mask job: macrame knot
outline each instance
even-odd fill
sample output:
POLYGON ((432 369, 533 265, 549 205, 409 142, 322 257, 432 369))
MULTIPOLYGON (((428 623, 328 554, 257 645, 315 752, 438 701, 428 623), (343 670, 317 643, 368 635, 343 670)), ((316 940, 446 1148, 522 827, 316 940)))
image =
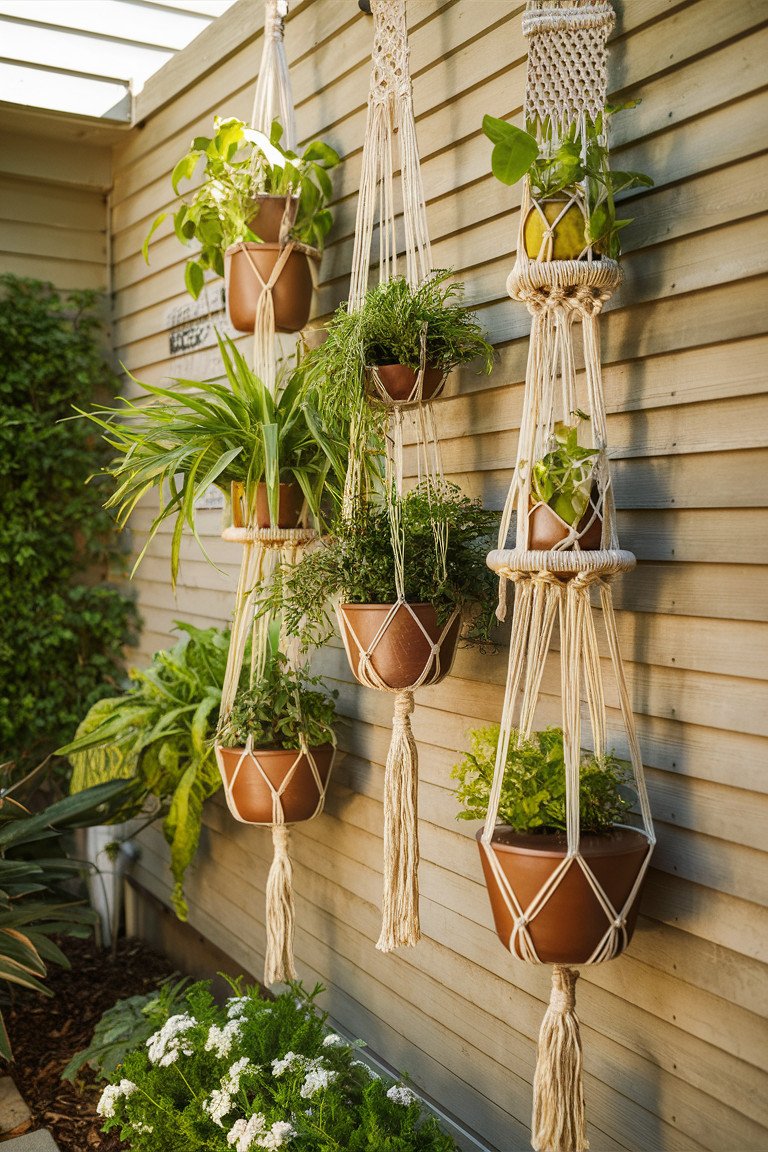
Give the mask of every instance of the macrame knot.
POLYGON ((413 692, 409 690, 404 690, 397 693, 394 705, 393 723, 402 726, 408 723, 409 716, 413 713, 415 705, 413 692))
POLYGON ((576 970, 561 966, 555 966, 553 970, 550 1008, 552 1012, 563 1014, 568 1012, 572 1012, 575 1008, 575 987, 579 974, 576 970))

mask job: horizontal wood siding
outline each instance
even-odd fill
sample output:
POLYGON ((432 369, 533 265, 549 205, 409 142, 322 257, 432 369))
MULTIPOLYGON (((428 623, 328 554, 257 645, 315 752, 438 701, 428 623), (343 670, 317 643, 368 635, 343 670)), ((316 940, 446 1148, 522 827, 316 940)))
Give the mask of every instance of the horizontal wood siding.
MULTIPOLYGON (((652 173, 656 187, 632 196, 623 287, 606 309, 602 340, 620 538, 639 558, 637 571, 616 583, 617 616, 659 839, 635 940, 627 956, 583 972, 578 991, 593 1150, 759 1152, 768 1147, 765 1014, 768 1007, 765 826, 768 817, 766 647, 768 414, 766 410, 766 172, 764 160, 766 9, 763 0, 620 0, 610 62, 610 91, 643 98, 638 108, 617 120, 616 163, 652 173)), ((391 718, 391 699, 353 685, 338 641, 316 655, 315 666, 340 692, 342 752, 324 817, 294 830, 298 968, 305 981, 323 980, 330 1012, 476 1133, 484 1146, 506 1152, 527 1147, 536 1035, 548 996, 549 971, 512 961, 492 931, 473 829, 456 823, 449 774, 471 726, 500 716, 507 656, 460 652, 452 678, 419 694, 413 727, 420 747, 422 941, 417 948, 386 957, 376 951, 381 883, 383 770, 391 718)), ((435 265, 456 267, 499 352, 498 366, 489 378, 459 371, 436 406, 447 472, 473 494, 500 509, 514 464, 527 351, 528 313, 504 294, 516 239, 519 189, 504 190, 489 174, 489 145, 478 129, 484 112, 519 117, 526 74, 520 3, 499 0, 409 0, 411 68, 435 265)), ((183 289, 184 254, 166 226, 155 234, 148 268, 139 250, 152 219, 171 204, 169 172, 194 135, 209 128, 213 113, 249 116, 261 43, 260 6, 242 0, 148 86, 140 124, 115 152, 112 210, 116 332, 120 359, 146 381, 212 371, 214 336, 204 307, 195 318, 183 289), (169 333, 185 323, 198 324, 201 344, 171 357, 169 333)), ((301 138, 326 137, 342 154, 333 237, 322 265, 316 316, 326 316, 347 292, 370 63, 371 24, 350 0, 293 3, 286 33, 301 138)), ((220 797, 207 804, 202 845, 188 884, 191 924, 249 970, 260 970, 264 944, 264 890, 270 855, 269 834, 233 823, 220 797)), ((230 614, 240 550, 219 540, 221 512, 198 514, 198 528, 218 571, 185 539, 181 580, 175 599, 169 585, 169 533, 160 531, 136 577, 145 627, 137 661, 167 643, 174 620, 224 623, 230 614)), ((167 853, 158 830, 148 831, 136 878, 167 903, 167 853)), ((559 722, 557 653, 552 654, 543 682, 542 722, 559 722)), ((624 753, 616 694, 608 676, 607 701, 615 748, 624 753)), ((152 521, 149 505, 133 518, 137 545, 152 521)), ((216 285, 209 306, 222 319, 216 285)), ((598 619, 602 659, 610 659, 598 619)))

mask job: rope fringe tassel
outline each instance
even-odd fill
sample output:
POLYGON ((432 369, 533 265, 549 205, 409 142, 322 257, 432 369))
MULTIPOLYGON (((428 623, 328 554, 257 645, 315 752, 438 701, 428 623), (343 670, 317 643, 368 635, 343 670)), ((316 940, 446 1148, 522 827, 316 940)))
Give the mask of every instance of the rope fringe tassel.
POLYGON ((289 846, 290 830, 285 824, 273 824, 272 829, 274 854, 267 881, 266 892, 266 936, 265 981, 267 985, 296 979, 293 952, 294 924, 293 869, 288 850, 289 846))
POLYGON ((384 884, 382 906, 382 928, 376 947, 385 953, 402 946, 414 946, 420 938, 418 869, 419 857, 418 834, 418 754, 409 718, 414 708, 413 692, 407 689, 398 693, 395 700, 392 736, 386 766, 384 792, 384 884))
POLYGON ((551 999, 541 1027, 538 1044, 538 1056, 533 1085, 532 1146, 538 1152, 587 1152, 589 1144, 587 1139, 582 1074, 582 1050, 578 1019, 575 1012, 575 986, 579 972, 567 967, 555 966, 553 970, 551 999))

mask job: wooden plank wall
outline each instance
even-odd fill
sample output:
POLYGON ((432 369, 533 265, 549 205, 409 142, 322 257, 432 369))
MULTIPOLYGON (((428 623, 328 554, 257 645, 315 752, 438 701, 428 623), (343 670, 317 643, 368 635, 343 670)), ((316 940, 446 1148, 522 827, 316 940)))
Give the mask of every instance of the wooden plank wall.
POLYGON ((97 126, 61 122, 59 133, 51 122, 14 109, 4 117, 5 128, 0 133, 0 271, 50 281, 60 290, 91 289, 103 292, 109 288, 108 216, 107 196, 111 183, 111 141, 115 134, 97 126))
MULTIPOLYGON (((593 1150, 757 1152, 768 1147, 766 1063, 766 667, 766 353, 764 116, 768 10, 762 0, 618 0, 610 67, 610 91, 643 99, 616 127, 616 163, 653 173, 657 187, 632 198, 633 225, 626 235, 625 284, 603 319, 603 349, 621 540, 639 556, 638 570, 617 585, 618 618, 659 839, 638 931, 628 956, 582 973, 578 992, 593 1150)), ((379 917, 383 771, 392 701, 352 684, 338 644, 319 654, 315 663, 341 691, 344 753, 324 816, 294 833, 298 926, 296 949, 301 977, 326 983, 324 1002, 338 1019, 500 1152, 527 1147, 535 1039, 548 995, 549 971, 510 960, 493 932, 471 826, 457 824, 448 775, 469 726, 499 718, 506 658, 461 653, 451 679, 419 694, 414 726, 421 753, 422 943, 399 956, 375 951, 379 917)), ((483 113, 520 116, 525 70, 520 4, 507 0, 408 0, 414 92, 435 264, 458 268, 500 354, 491 378, 461 373, 437 405, 447 470, 469 490, 500 508, 514 461, 526 356, 527 313, 505 296, 505 279, 513 261, 519 191, 502 189, 489 174, 489 145, 478 129, 483 113)), ((209 317, 183 312, 182 252, 167 230, 157 233, 147 269, 138 250, 153 217, 170 202, 169 171, 194 134, 207 130, 214 112, 249 117, 260 46, 260 4, 243 0, 146 89, 139 127, 115 154, 113 213, 116 327, 120 359, 145 380, 211 370, 209 317), (200 346, 171 358, 168 337, 186 326, 200 346)), ((324 136, 343 154, 332 243, 323 262, 317 314, 327 314, 346 293, 367 94, 371 25, 352 0, 293 3, 286 34, 301 138, 324 136)), ((208 805, 202 849, 189 883, 192 924, 244 966, 257 971, 262 961, 264 887, 270 852, 268 832, 236 826, 217 799, 208 805)), ((198 522, 221 572, 207 565, 189 540, 177 599, 169 591, 167 535, 157 541, 137 578, 145 626, 140 660, 166 642, 173 621, 224 622, 230 613, 237 554, 217 539, 220 513, 202 510, 198 522)), ((166 855, 158 834, 148 834, 137 878, 157 895, 167 897, 166 855)), ((557 676, 548 670, 541 720, 557 720, 557 676)), ((136 519, 137 538, 149 524, 149 508, 136 519)))

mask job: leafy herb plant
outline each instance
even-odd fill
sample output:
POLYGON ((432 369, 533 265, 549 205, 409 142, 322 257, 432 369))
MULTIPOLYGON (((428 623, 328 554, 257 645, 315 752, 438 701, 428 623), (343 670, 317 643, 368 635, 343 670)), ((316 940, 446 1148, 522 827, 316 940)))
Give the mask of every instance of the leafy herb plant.
POLYGON ((161 506, 135 565, 134 572, 159 527, 169 519, 175 522, 171 545, 171 582, 176 583, 183 528, 186 524, 197 538, 194 505, 212 483, 227 493, 232 481, 242 481, 254 501, 257 483, 266 482, 272 523, 277 523, 279 483, 293 480, 300 486, 313 519, 320 524, 323 492, 338 493, 345 477, 346 439, 329 435, 307 401, 308 380, 302 371, 293 372, 282 380, 276 400, 229 338, 218 340, 227 379, 203 381, 176 380, 174 389, 143 385, 146 394, 137 401, 121 398, 119 407, 77 411, 103 429, 104 439, 119 455, 101 470, 118 482, 105 507, 116 509, 118 525, 124 526, 143 495, 157 488, 161 495, 161 506))
POLYGON ((199 844, 203 802, 220 787, 221 781, 212 748, 229 648, 229 633, 215 628, 201 629, 179 623, 183 636, 173 648, 156 652, 148 668, 130 672, 131 687, 124 695, 99 701, 84 718, 73 741, 58 751, 69 757, 72 768, 71 791, 75 793, 99 780, 122 778, 136 780, 139 788, 134 814, 140 810, 148 797, 155 796, 162 807, 149 818, 164 817, 163 831, 170 846, 171 868, 174 880, 173 903, 179 919, 186 919, 187 909, 183 894, 183 878, 199 844))
MULTIPOLYGON (((464 496, 454 484, 445 483, 439 491, 422 484, 403 496, 400 511, 405 561, 404 594, 411 603, 430 602, 437 611, 438 621, 445 622, 456 607, 467 617, 466 642, 489 643, 496 593, 495 578, 484 562, 489 545, 498 527, 498 513, 483 509, 479 502, 464 496), (442 534, 447 542, 445 568, 436 543, 436 534, 442 534)), ((329 602, 337 597, 348 603, 394 603, 397 596, 389 514, 385 505, 363 505, 349 521, 338 518, 326 545, 307 554, 299 566, 280 570, 270 607, 283 612, 288 630, 299 637, 305 646, 323 642, 333 631, 328 611, 329 602)))
MULTIPOLYGON (((299 155, 281 146, 282 128, 278 121, 273 122, 269 138, 262 132, 251 129, 238 119, 215 117, 213 137, 195 137, 189 150, 175 166, 171 179, 174 193, 178 196, 181 182, 192 178, 200 162, 204 161, 203 180, 190 199, 184 200, 174 214, 174 229, 177 237, 185 246, 196 240, 201 246, 199 255, 186 262, 185 281, 188 291, 196 300, 204 284, 204 273, 208 270, 224 275, 224 251, 238 241, 258 241, 258 195, 294 196, 298 201, 291 236, 300 242, 321 249, 332 224, 332 215, 326 206, 332 195, 332 185, 327 172, 339 164, 339 154, 325 142, 314 141, 299 155)), ((154 222, 144 244, 144 255, 147 260, 149 239, 168 214, 163 212, 154 222)))
POLYGON ((225 747, 243 747, 250 736, 254 749, 298 750, 302 737, 310 747, 331 743, 334 739, 335 708, 336 690, 330 694, 319 689, 324 681, 311 675, 304 669, 294 670, 290 668, 285 656, 276 651, 268 656, 263 674, 251 687, 239 691, 219 737, 225 747))
POLYGON ((359 1044, 326 1029, 326 1016, 313 1004, 322 986, 307 994, 298 983, 273 1000, 262 999, 257 988, 245 988, 233 981, 234 994, 223 1008, 216 1005, 204 982, 188 989, 184 1010, 168 1017, 149 1039, 127 1055, 104 1090, 97 1109, 105 1119, 105 1130, 116 1129, 134 1152, 192 1152, 254 1152, 258 1149, 287 1149, 291 1152, 371 1152, 456 1152, 453 1140, 441 1131, 434 1117, 424 1116, 417 1096, 403 1083, 385 1081, 358 1058, 359 1044))
MULTIPOLYGON (((517 832, 553 832, 566 830, 566 778, 562 729, 552 727, 533 734, 530 740, 519 740, 517 732, 513 730, 506 763, 498 815, 499 821, 517 832)), ((630 806, 625 794, 629 773, 613 755, 596 757, 590 753, 581 752, 579 801, 581 834, 603 833, 622 819, 630 806)), ((457 781, 456 796, 462 807, 457 819, 483 820, 487 813, 500 731, 498 724, 470 732, 471 748, 450 775, 457 781)))
POLYGON ((589 418, 580 412, 576 412, 577 422, 571 425, 560 422, 556 423, 553 430, 554 447, 533 465, 531 476, 532 495, 535 499, 548 505, 567 525, 577 525, 588 508, 592 491, 594 471, 599 455, 598 449, 580 446, 578 442, 579 423, 589 418))
POLYGON ((640 172, 611 170, 607 140, 607 119, 620 111, 636 106, 637 100, 619 105, 610 105, 594 119, 585 114, 583 132, 579 124, 573 124, 562 138, 549 118, 540 123, 541 144, 536 136, 536 123, 528 124, 525 131, 501 119, 488 115, 483 118, 483 131, 493 143, 492 170, 495 177, 510 186, 528 174, 534 196, 538 199, 550 198, 563 193, 569 196, 576 190, 583 189, 587 210, 584 244, 594 246, 597 251, 615 259, 621 251, 619 232, 631 222, 631 218, 617 219, 615 196, 634 187, 650 187, 654 183, 650 177, 640 172))

